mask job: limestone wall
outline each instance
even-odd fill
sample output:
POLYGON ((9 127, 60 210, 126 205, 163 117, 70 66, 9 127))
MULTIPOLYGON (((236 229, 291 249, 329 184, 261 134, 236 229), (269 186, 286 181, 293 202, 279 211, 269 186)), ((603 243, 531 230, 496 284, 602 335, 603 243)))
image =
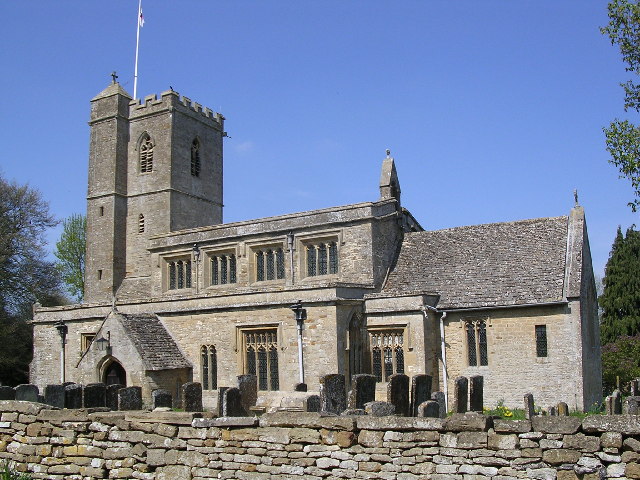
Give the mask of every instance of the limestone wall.
POLYGON ((12 460, 17 470, 30 472, 33 478, 84 480, 114 478, 202 480, 208 478, 260 480, 275 478, 333 479, 354 478, 399 480, 424 479, 492 479, 501 480, 526 479, 591 480, 609 478, 640 478, 640 416, 592 416, 582 420, 575 417, 536 417, 532 420, 506 421, 475 414, 455 415, 446 419, 385 417, 322 417, 318 414, 281 412, 256 418, 195 418, 198 414, 174 412, 90 412, 86 410, 50 410, 45 405, 16 401, 0 401, 0 457, 12 460))

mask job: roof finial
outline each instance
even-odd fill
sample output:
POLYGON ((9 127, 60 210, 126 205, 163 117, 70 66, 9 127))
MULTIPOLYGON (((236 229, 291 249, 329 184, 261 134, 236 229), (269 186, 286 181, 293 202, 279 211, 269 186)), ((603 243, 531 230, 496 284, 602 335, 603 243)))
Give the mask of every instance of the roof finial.
POLYGON ((386 149, 386 155, 388 159, 390 157, 390 153, 391 153, 390 149, 386 149))
POLYGON ((114 70, 111 74, 112 79, 112 83, 115 84, 117 83, 117 80, 118 76, 114 70))
POLYGON ((574 189, 574 195, 575 205, 576 207, 579 206, 578 197, 578 190, 576 189, 574 189))

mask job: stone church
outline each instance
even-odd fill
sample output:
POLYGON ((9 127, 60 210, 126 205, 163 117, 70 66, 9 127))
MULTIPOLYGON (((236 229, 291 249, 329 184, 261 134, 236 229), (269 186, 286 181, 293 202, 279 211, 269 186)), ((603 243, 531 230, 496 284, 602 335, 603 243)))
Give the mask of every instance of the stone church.
POLYGON ((540 406, 563 402, 582 410, 601 400, 601 369, 596 296, 584 211, 578 204, 565 216, 426 231, 401 203, 401 189, 394 161, 388 154, 382 161, 379 199, 351 205, 223 224, 223 157, 224 117, 170 90, 138 101, 114 82, 91 100, 85 296, 84 304, 34 309, 34 352, 30 380, 39 386, 69 381, 85 384, 99 382, 141 386, 147 402, 153 389, 164 388, 176 395, 183 382, 201 382, 205 407, 215 407, 218 387, 235 385, 238 374, 256 374, 262 406, 278 409, 303 395, 319 391, 319 377, 328 373, 371 373, 378 378, 378 394, 383 398, 387 379, 395 373, 432 375, 434 390, 443 390, 451 401, 454 378, 458 376, 483 375, 486 405, 521 406, 524 393, 532 392, 540 406), (309 393, 296 392, 302 382, 309 393))

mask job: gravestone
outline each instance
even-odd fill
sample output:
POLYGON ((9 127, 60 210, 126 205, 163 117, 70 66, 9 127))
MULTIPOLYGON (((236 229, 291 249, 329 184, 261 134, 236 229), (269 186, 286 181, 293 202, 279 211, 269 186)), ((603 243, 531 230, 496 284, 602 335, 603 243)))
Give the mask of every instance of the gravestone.
POLYGON ((240 417, 245 416, 245 412, 242 405, 241 394, 239 389, 235 387, 231 388, 227 388, 223 393, 222 406, 222 416, 227 417, 240 417))
POLYGON ((306 392, 308 391, 308 387, 306 383, 296 383, 294 387, 294 391, 299 392, 306 392))
POLYGON ((182 407, 185 412, 203 412, 202 397, 202 385, 198 382, 187 382, 181 386, 182 407))
POLYGON ((16 392, 13 387, 5 386, 0 386, 0 400, 15 400, 15 396, 16 392))
POLYGON ((625 414, 632 415, 640 415, 640 396, 630 396, 625 399, 624 406, 623 410, 625 414))
POLYGON ((534 417, 535 413, 534 396, 530 393, 528 393, 524 395, 524 407, 525 419, 530 420, 534 417))
POLYGON ((430 399, 432 384, 432 377, 424 374, 420 374, 412 377, 411 382, 411 396, 410 411, 412 416, 417 416, 418 406, 424 402, 430 399))
POLYGON ((367 374, 356 374, 352 376, 352 389, 350 390, 347 405, 348 409, 364 409, 364 404, 375 400, 375 392, 376 380, 375 376, 367 374))
POLYGON ((135 410, 142 410, 142 391, 141 387, 137 386, 128 387, 122 388, 118 390, 118 410, 122 411, 135 410))
POLYGON ((636 379, 631 380, 630 385, 630 396, 640 396, 639 381, 640 380, 636 378, 636 379))
POLYGON ((608 412, 608 414, 614 415, 622 413, 622 396, 620 390, 614 390, 611 395, 611 413, 608 412))
POLYGON ((454 383, 454 392, 453 413, 466 413, 468 409, 468 378, 461 376, 455 378, 454 383))
POLYGON ((93 383, 85 386, 83 390, 83 404, 85 408, 100 407, 106 407, 106 385, 103 383, 93 383))
POLYGON ((27 384, 22 384, 15 387, 15 400, 37 402, 38 398, 39 391, 37 385, 27 384))
POLYGON ((256 405, 258 393, 257 376, 248 374, 246 375, 241 375, 237 377, 238 387, 240 394, 242 408, 244 412, 244 415, 249 415, 250 408, 256 405))
POLYGON ((483 376, 477 375, 469 377, 469 395, 470 411, 482 413, 483 411, 483 376))
POLYGON ((319 395, 311 395, 307 397, 306 402, 306 411, 309 412, 320 412, 320 406, 321 404, 319 395))
POLYGON ((393 374, 388 378, 387 393, 387 402, 394 405, 396 415, 405 416, 410 416, 409 385, 409 377, 404 374, 393 374))
POLYGON ((223 396, 225 391, 231 387, 219 387, 218 390, 218 399, 217 406, 218 408, 217 413, 218 411, 218 416, 223 416, 223 408, 222 404, 223 400, 223 396))
POLYGON ((569 410, 568 405, 564 402, 559 402, 557 405, 556 411, 558 416, 568 416, 569 414, 569 410))
POLYGON ((320 377, 319 391, 320 395, 320 411, 323 412, 339 414, 346 409, 345 376, 340 374, 331 374, 320 377))
POLYGON ((161 389, 157 389, 152 392, 152 409, 161 408, 172 408, 172 397, 171 393, 167 390, 161 389))
POLYGON ((106 386, 106 405, 109 409, 114 411, 118 410, 118 391, 125 386, 121 384, 111 384, 106 386))
POLYGON ((65 407, 65 388, 63 385, 55 384, 45 385, 44 394, 45 399, 44 403, 54 407, 61 408, 61 409, 65 407))
POLYGON ((416 416, 420 417, 424 417, 439 418, 440 414, 440 406, 438 402, 434 400, 428 400, 421 403, 418 407, 416 416))
POLYGON ((82 385, 73 383, 65 386, 65 408, 72 409, 77 409, 82 408, 82 385))
POLYGON ((396 409, 394 405, 390 403, 386 402, 378 401, 373 401, 365 404, 364 408, 367 415, 378 417, 394 415, 396 413, 396 409))
POLYGON ((46 404, 45 403, 45 399, 44 395, 40 394, 38 394, 38 401, 37 399, 38 403, 46 404))
POLYGON ((444 392, 440 391, 436 391, 438 392, 433 392, 431 396, 431 399, 436 401, 438 403, 439 407, 439 418, 445 418, 447 414, 446 403, 444 392))
POLYGON ((549 416, 557 416, 557 410, 555 406, 550 406, 548 407, 547 408, 545 414, 549 416))

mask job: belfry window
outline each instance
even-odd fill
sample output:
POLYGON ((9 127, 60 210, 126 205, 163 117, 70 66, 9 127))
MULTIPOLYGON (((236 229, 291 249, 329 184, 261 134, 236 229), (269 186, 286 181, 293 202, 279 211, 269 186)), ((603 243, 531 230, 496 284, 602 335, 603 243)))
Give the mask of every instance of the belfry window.
POLYGON ((330 242, 315 244, 306 246, 306 258, 307 276, 318 276, 330 274, 336 274, 338 271, 338 253, 337 244, 334 240, 330 242))
POLYGON ((144 233, 145 229, 145 219, 143 214, 140 214, 138 220, 138 232, 140 233, 144 233))
POLYGON ((285 278, 284 255, 283 248, 279 247, 277 248, 269 248, 257 250, 255 254, 256 259, 255 263, 256 269, 256 281, 261 281, 280 280, 285 278))
POLYGON ((404 356, 404 339, 402 330, 386 330, 380 331, 370 332, 370 348, 371 354, 372 372, 378 382, 388 381, 389 377, 396 373, 404 373, 405 369, 404 356))
POLYGON ((468 359, 469 366, 488 366, 488 361, 487 337, 486 328, 486 322, 483 320, 474 320, 465 322, 468 359))
POLYGON ((192 279, 191 268, 191 260, 187 259, 172 261, 168 262, 168 289, 171 290, 189 288, 191 288, 192 279))
POLYGON ((211 345, 203 345, 201 348, 201 382, 203 390, 217 390, 217 354, 215 346, 211 345))
POLYGON ((245 358, 244 373, 249 374, 256 375, 258 380, 258 386, 259 390, 279 390, 279 375, 278 354, 277 329, 265 329, 263 330, 251 330, 243 332, 244 352, 245 358))
POLYGON ((200 144, 198 139, 194 139, 191 148, 191 176, 199 177, 201 167, 200 156, 200 144))
POLYGON ((233 254, 221 254, 210 257, 210 264, 211 268, 210 273, 211 285, 219 285, 236 283, 236 256, 233 254))
POLYGON ((153 171, 153 150, 154 146, 149 135, 145 133, 142 138, 140 143, 139 152, 139 165, 140 173, 149 173, 153 171))

